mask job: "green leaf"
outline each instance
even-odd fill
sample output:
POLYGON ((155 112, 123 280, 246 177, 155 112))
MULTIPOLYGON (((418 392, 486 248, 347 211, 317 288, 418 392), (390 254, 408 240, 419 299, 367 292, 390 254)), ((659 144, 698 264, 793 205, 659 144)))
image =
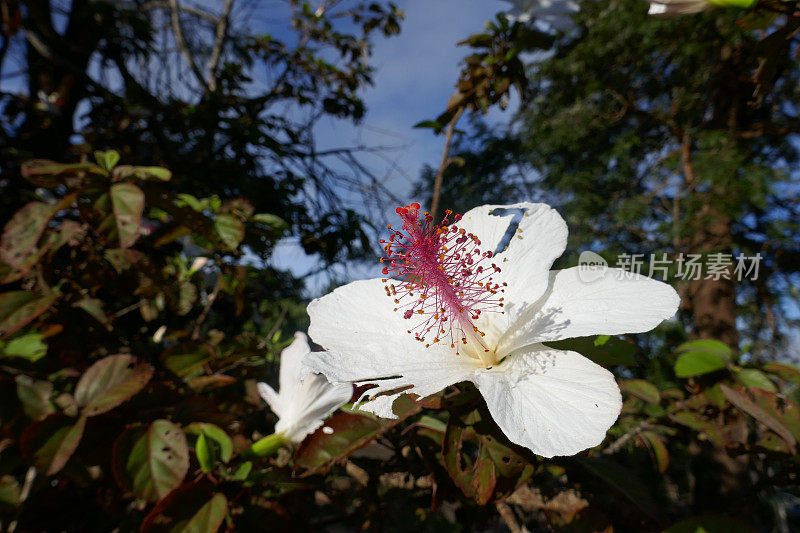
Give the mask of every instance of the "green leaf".
POLYGON ((141 220, 145 204, 145 196, 142 190, 134 184, 128 183, 118 183, 111 186, 109 191, 116 223, 120 247, 127 248, 133 245, 140 234, 141 220))
POLYGON ((732 357, 732 351, 730 347, 723 342, 713 339, 700 339, 685 342, 676 348, 676 353, 683 353, 698 352, 714 354, 725 360, 730 360, 732 357))
POLYGON ((622 383, 622 390, 640 399, 653 404, 659 404, 661 398, 659 390, 655 385, 645 380, 639 379, 632 380, 628 380, 622 383))
POLYGON ((229 461, 232 455, 233 449, 233 445, 231 440, 224 430, 213 424, 197 422, 190 424, 184 429, 185 433, 198 435, 198 439, 203 436, 206 442, 206 446, 210 446, 209 441, 216 445, 216 449, 214 449, 215 457, 218 456, 225 464, 229 461))
POLYGON ((75 391, 75 398, 77 403, 82 409, 83 414, 88 417, 98 415, 111 410, 123 403, 141 391, 153 375, 153 367, 143 362, 138 362, 135 357, 125 354, 119 354, 105 357, 92 365, 80 378, 75 391))
POLYGON ((116 165, 120 161, 120 156, 118 152, 114 150, 110 150, 106 151, 95 151, 94 154, 96 161, 100 167, 107 171, 111 171, 116 165))
POLYGON ((220 214, 215 218, 214 227, 216 233, 224 244, 230 250, 235 250, 244 237, 245 229, 241 221, 233 215, 227 214, 220 214))
POLYGON ((727 360, 714 353, 694 351, 682 354, 677 360, 674 367, 676 375, 681 378, 693 377, 724 369, 727 364, 727 360))
POLYGON ((741 369, 736 372, 736 377, 740 382, 748 387, 761 389, 772 392, 777 392, 777 388, 773 382, 768 378, 766 374, 757 369, 741 369))
POLYGON ((213 448, 208 443, 205 436, 202 432, 198 437, 195 446, 195 450, 198 461, 204 473, 208 473, 212 471, 216 462, 216 457, 213 448))
POLYGON ((38 333, 30 333, 13 338, 8 341, 5 347, 1 348, 2 352, 1 357, 19 357, 34 362, 45 356, 47 351, 47 344, 43 341, 44 337, 38 333))
POLYGON ((716 444, 720 446, 725 446, 726 442, 721 429, 710 422, 697 413, 692 411, 682 411, 670 416, 670 418, 682 425, 689 427, 703 434, 716 444))
POLYGON ((62 469, 79 445, 84 432, 86 421, 86 417, 81 417, 76 420, 64 414, 58 413, 49 416, 43 420, 33 423, 26 428, 20 439, 20 445, 26 458, 42 473, 46 476, 53 475, 62 469))
POLYGON ((216 533, 222 525, 227 515, 228 502, 225 496, 220 493, 213 493, 208 487, 196 484, 182 486, 178 488, 157 505, 145 519, 141 527, 141 533, 216 533))
POLYGON ((325 426, 334 431, 328 434, 321 428, 304 440, 295 454, 295 464, 300 467, 306 469, 311 473, 318 471, 335 461, 340 461, 359 449, 367 445, 385 431, 420 411, 421 407, 416 404, 406 395, 401 395, 394 403, 393 410, 397 419, 386 419, 349 413, 341 413, 333 416, 326 421, 325 426))
POLYGON ((214 351, 208 346, 203 344, 191 342, 185 342, 173 346, 163 352, 160 358, 164 365, 171 371, 178 376, 186 380, 199 376, 203 374, 203 368, 207 362, 214 357, 214 351))
POLYGON ((17 386, 17 395, 23 406, 23 410, 27 416, 33 420, 39 421, 56 411, 50 399, 53 392, 53 385, 50 381, 35 380, 28 376, 24 375, 18 375, 15 379, 17 386))
POLYGON ((123 433, 114 444, 113 455, 113 469, 118 483, 138 497, 151 501, 160 501, 181 484, 189 469, 189 451, 185 436, 179 427, 166 420, 156 420, 146 430, 142 428, 132 428, 123 433))

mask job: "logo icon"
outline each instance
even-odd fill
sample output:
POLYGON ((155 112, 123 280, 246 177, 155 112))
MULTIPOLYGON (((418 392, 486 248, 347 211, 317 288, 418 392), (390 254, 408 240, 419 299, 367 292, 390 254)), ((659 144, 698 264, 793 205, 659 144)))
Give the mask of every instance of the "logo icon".
POLYGON ((606 260, 595 252, 589 251, 582 251, 579 257, 578 268, 578 276, 580 280, 585 283, 591 283, 603 277, 608 269, 608 265, 606 260))

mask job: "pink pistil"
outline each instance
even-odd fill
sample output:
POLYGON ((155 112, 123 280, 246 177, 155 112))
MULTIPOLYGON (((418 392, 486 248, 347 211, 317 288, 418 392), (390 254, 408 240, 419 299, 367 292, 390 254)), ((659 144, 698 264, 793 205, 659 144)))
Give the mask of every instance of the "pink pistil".
POLYGON ((396 210, 403 222, 402 231, 387 227, 392 232, 388 240, 381 240, 387 256, 380 261, 389 264, 382 269, 386 291, 398 306, 394 311, 401 311, 404 318, 409 320, 415 316, 421 317, 420 322, 409 330, 422 343, 432 331, 434 337, 426 346, 439 342, 443 336, 449 335, 451 347, 459 353, 460 345, 468 345, 468 337, 474 340, 485 353, 490 351, 482 339, 486 335, 475 324, 483 312, 502 312, 504 290, 492 277, 501 270, 493 263, 487 264, 494 254, 490 251, 479 252, 480 240, 474 235, 456 226, 462 216, 455 214, 451 225, 447 222, 452 212, 448 210, 440 226, 432 225, 432 216, 425 212, 421 221, 419 215, 420 204, 414 203, 396 210))

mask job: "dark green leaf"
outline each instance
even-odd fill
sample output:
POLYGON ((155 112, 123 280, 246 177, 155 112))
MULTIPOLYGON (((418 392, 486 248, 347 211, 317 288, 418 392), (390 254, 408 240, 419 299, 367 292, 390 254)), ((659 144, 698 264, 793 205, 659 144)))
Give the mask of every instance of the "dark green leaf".
POLYGON ((53 386, 51 382, 40 380, 34 380, 28 376, 20 375, 15 378, 17 386, 17 395, 23 406, 23 410, 28 417, 36 421, 42 420, 55 411, 55 409, 50 399, 53 392, 53 386))
POLYGON ((661 399, 659 389, 654 385, 645 380, 638 379, 624 381, 622 384, 622 390, 632 395, 649 403, 655 404, 659 404, 661 399))
POLYGON ((114 150, 110 150, 106 151, 95 151, 94 154, 96 161, 100 167, 107 171, 111 171, 116 165, 119 162, 120 156, 118 152, 114 150))
POLYGON ((645 514, 652 517, 658 517, 658 507, 652 497, 646 485, 644 485, 632 471, 610 460, 603 458, 574 458, 577 462, 637 507, 645 514))

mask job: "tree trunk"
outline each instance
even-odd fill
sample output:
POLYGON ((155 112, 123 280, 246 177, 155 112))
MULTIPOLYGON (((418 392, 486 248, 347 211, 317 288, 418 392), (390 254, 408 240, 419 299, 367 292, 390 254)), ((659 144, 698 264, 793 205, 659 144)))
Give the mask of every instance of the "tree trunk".
MULTIPOLYGON (((729 268, 729 279, 704 279, 705 274, 698 280, 691 281, 688 290, 689 307, 697 336, 704 339, 710 338, 720 340, 735 349, 738 347, 739 335, 736 323, 736 307, 733 268, 729 268)), ((697 215, 697 230, 692 239, 692 253, 731 253, 731 220, 715 210, 711 203, 707 203, 697 215)))

